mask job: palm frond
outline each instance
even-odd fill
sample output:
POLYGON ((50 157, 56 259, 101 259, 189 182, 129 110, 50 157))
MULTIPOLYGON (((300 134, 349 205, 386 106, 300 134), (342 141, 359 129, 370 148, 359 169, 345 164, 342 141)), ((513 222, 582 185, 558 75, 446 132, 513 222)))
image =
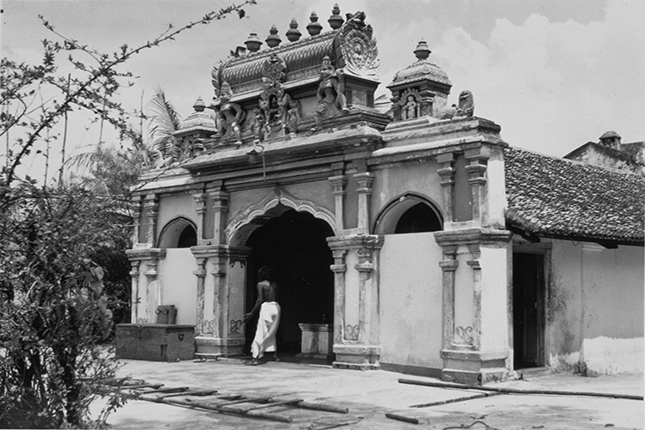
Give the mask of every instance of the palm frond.
POLYGON ((179 129, 181 121, 180 115, 171 103, 167 100, 164 92, 159 88, 149 102, 147 107, 149 120, 148 129, 148 134, 151 147, 165 154, 166 152, 167 140, 173 133, 179 129))

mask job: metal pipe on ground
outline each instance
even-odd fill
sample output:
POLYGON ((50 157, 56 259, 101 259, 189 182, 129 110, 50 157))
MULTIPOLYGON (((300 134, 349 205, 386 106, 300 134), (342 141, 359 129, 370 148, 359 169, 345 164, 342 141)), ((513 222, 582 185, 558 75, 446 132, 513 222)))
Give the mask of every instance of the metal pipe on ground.
POLYGON ((438 383, 427 381, 420 381, 401 378, 398 383, 435 387, 440 388, 452 388, 496 392, 506 394, 542 395, 586 396, 595 397, 604 397, 620 399, 639 400, 643 400, 643 396, 635 395, 607 393, 571 391, 551 390, 526 390, 507 388, 496 387, 474 386, 446 383, 438 383))

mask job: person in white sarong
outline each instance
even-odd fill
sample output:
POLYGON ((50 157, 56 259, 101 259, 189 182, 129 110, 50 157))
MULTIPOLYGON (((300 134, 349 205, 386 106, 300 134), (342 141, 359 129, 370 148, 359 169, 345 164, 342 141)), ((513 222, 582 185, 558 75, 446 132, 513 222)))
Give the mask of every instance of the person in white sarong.
POLYGON ((276 334, 280 319, 280 306, 276 301, 266 302, 261 304, 260 312, 255 336, 251 348, 253 359, 256 361, 264 356, 264 352, 273 352, 276 359, 276 334))
POLYGON ((243 323, 247 323, 259 308, 260 312, 255 335, 251 348, 253 359, 248 364, 253 365, 257 365, 259 359, 263 358, 265 352, 273 352, 274 360, 279 361, 277 354, 276 336, 279 325, 281 309, 276 300, 277 292, 277 285, 274 278, 274 269, 270 266, 263 266, 258 272, 258 282, 257 287, 258 293, 258 297, 252 310, 243 316, 243 323))

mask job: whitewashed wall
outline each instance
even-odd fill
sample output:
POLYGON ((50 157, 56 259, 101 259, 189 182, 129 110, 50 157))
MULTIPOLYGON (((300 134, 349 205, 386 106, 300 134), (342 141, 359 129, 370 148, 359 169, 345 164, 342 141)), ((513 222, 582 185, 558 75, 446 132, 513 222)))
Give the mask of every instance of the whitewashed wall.
POLYGON ((380 255, 380 278, 379 283, 380 293, 381 363, 386 369, 388 364, 399 365, 396 370, 412 373, 419 373, 418 367, 437 369, 442 369, 443 363, 440 354, 442 346, 442 273, 438 263, 442 258, 441 248, 436 244, 433 233, 417 233, 413 234, 386 235, 380 255))
POLYGON ((590 374, 609 374, 643 370, 643 350, 644 256, 643 247, 620 246, 616 249, 607 249, 595 244, 553 240, 552 259, 552 275, 547 294, 547 348, 550 366, 563 370, 586 370, 590 374))

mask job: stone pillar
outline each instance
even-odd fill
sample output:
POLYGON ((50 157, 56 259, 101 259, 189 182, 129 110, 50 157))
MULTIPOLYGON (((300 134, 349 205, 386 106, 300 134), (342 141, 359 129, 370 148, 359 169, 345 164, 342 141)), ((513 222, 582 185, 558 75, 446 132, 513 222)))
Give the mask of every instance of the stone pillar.
POLYGON ((133 247, 135 247, 139 244, 140 240, 141 217, 142 211, 142 196, 138 195, 132 197, 131 204, 131 208, 133 220, 133 234, 132 239, 133 247))
POLYGON ((133 269, 130 274, 133 278, 133 286, 132 297, 133 307, 137 308, 132 312, 136 319, 133 323, 156 323, 155 314, 156 306, 161 303, 161 290, 158 278, 157 265, 159 260, 165 258, 166 251, 164 249, 152 248, 139 248, 125 251, 131 262, 133 269), (140 272, 145 276, 145 286, 142 288, 140 281, 140 272), (133 270, 136 266, 137 271, 133 270))
POLYGON ((333 349, 337 360, 333 363, 333 367, 365 370, 379 368, 380 349, 378 302, 378 252, 383 244, 383 237, 374 235, 353 235, 347 236, 331 237, 327 239, 335 259, 335 264, 331 267, 335 274, 335 289, 336 293, 334 329, 334 345, 333 349))
POLYGON ((454 313, 455 290, 455 274, 460 262, 456 259, 457 251, 457 247, 447 247, 443 249, 444 259, 438 263, 442 270, 442 287, 443 295, 442 299, 443 321, 443 349, 450 349, 453 337, 455 312, 454 313))
POLYGON ((456 230, 435 232, 435 240, 443 249, 444 259, 439 263, 443 272, 443 349, 441 353, 444 363, 441 379, 472 385, 479 385, 504 379, 510 369, 509 356, 510 351, 508 327, 510 315, 508 308, 508 253, 512 252, 510 248, 511 233, 505 230, 477 228, 469 228, 456 230))
POLYGON ((146 243, 147 247, 152 248, 155 246, 156 232, 157 220, 159 208, 159 197, 155 194, 151 194, 146 196, 144 203, 144 209, 146 213, 148 220, 148 226, 146 236, 147 240, 146 243))
POLYGON ((444 226, 448 226, 454 219, 453 210, 454 212, 454 204, 453 200, 454 196, 454 179, 455 169, 453 166, 455 158, 453 153, 445 153, 437 155, 437 162, 439 163, 440 167, 437 172, 441 179, 440 185, 442 185, 444 205, 444 226))
MULTIPOLYGON (((205 297, 205 280, 207 272, 205 267, 208 257, 200 256, 196 256, 196 260, 198 269, 193 272, 197 279, 196 311, 196 335, 202 334, 204 330, 204 319, 205 297)), ((193 246, 193 254, 195 251, 193 246)))
POLYGON ((344 197, 346 193, 345 187, 347 182, 344 175, 330 177, 329 180, 333 186, 333 192, 335 199, 335 211, 336 231, 340 231, 344 229, 344 221, 343 217, 344 211, 344 197))
POLYGON ((374 175, 370 172, 354 173, 354 177, 358 184, 357 192, 358 194, 358 227, 357 232, 360 234, 369 234, 370 224, 370 199, 372 192, 372 183, 374 179, 374 175))
POLYGON ((198 354, 240 355, 245 342, 243 325, 241 319, 245 309, 246 262, 250 249, 243 247, 231 247, 224 245, 204 245, 190 248, 197 259, 199 269, 194 273, 197 277, 197 307, 198 335, 195 339, 198 354), (212 277, 208 277, 209 271, 212 277))
POLYGON ((228 271, 230 274, 228 278, 226 299, 223 311, 221 316, 222 324, 222 330, 224 334, 224 347, 227 355, 237 355, 241 354, 245 343, 244 325, 242 323, 242 318, 246 310, 246 288, 255 288, 255 285, 248 285, 246 265, 251 249, 247 247, 229 247, 227 257, 228 271))
POLYGON ((469 176, 469 183, 471 188, 472 202, 472 220, 481 225, 486 225, 485 214, 486 214, 487 198, 486 188, 487 180, 486 175, 487 165, 487 161, 489 157, 488 147, 485 146, 465 151, 465 157, 469 163, 465 168, 469 176))
POLYGON ((140 266, 141 260, 131 260, 131 270, 129 273, 131 277, 131 323, 138 323, 139 313, 138 305, 140 298, 139 286, 140 284, 139 280, 140 274, 139 268, 140 266))
POLYGON ((220 189, 208 190, 208 193, 213 201, 214 219, 214 242, 220 244, 226 243, 226 236, 225 231, 227 218, 229 199, 229 193, 220 189))
POLYGON ((342 343, 345 324, 345 275, 347 270, 347 266, 345 263, 345 257, 348 251, 347 249, 333 249, 332 254, 333 252, 334 263, 331 267, 331 269, 334 273, 335 290, 334 299, 334 338, 333 340, 334 344, 340 344, 342 343))
POLYGON ((204 217, 207 211, 206 204, 207 194, 200 192, 193 195, 195 201, 197 217, 197 240, 198 244, 204 242, 204 217))

